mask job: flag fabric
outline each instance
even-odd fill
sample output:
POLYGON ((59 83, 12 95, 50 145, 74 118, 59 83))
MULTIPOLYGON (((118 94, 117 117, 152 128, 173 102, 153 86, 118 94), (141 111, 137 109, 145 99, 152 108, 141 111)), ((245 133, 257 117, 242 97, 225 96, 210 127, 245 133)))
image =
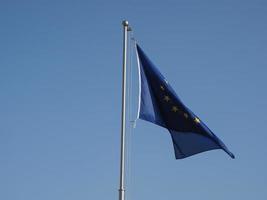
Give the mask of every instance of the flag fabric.
POLYGON ((137 59, 138 59, 140 86, 139 107, 138 116, 139 118, 153 123, 168 129, 172 139, 176 159, 182 159, 193 155, 199 153, 215 149, 223 149, 230 157, 234 158, 234 156, 220 139, 188 108, 184 105, 175 92, 164 77, 146 55, 140 47, 136 43, 137 59))

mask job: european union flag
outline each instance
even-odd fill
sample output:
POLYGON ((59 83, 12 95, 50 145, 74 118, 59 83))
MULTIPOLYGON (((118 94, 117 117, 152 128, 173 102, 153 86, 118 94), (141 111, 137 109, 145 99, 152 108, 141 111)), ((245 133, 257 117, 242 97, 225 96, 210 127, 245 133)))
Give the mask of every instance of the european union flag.
POLYGON ((215 149, 222 149, 234 159, 234 156, 227 148, 223 142, 189 109, 186 107, 178 97, 175 92, 161 73, 157 69, 137 44, 137 51, 141 84, 141 90, 139 112, 139 118, 153 123, 168 129, 171 135, 175 152, 176 159, 181 159, 202 152, 215 149))

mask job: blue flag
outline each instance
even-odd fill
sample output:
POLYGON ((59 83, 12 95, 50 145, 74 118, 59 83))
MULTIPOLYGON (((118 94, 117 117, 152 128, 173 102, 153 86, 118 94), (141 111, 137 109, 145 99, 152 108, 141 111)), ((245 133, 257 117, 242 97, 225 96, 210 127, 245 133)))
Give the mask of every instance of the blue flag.
POLYGON ((234 159, 234 156, 227 148, 224 144, 193 112, 184 105, 167 81, 145 54, 137 44, 137 52, 139 67, 141 85, 141 89, 139 111, 139 118, 153 123, 163 127, 169 130, 173 143, 176 159, 180 159, 188 157, 195 154, 214 149, 222 149, 234 159))

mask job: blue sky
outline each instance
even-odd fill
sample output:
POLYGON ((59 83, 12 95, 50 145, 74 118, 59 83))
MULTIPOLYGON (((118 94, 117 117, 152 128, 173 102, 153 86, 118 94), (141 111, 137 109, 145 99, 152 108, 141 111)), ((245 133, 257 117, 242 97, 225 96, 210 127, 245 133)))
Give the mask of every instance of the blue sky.
MULTIPOLYGON (((175 160, 173 149, 167 130, 143 121, 137 121, 137 125, 130 137, 130 156, 128 160, 131 164, 127 169, 128 199, 204 199, 208 200, 243 199, 265 199, 267 195, 267 151, 266 144, 267 104, 266 81, 267 69, 267 2, 262 0, 246 1, 195 1, 191 0, 161 1, 39 1, 10 1, 0 0, 0 112, 0 199, 10 200, 103 199, 118 199, 121 89, 122 33, 121 20, 128 19, 134 31, 134 36, 147 54, 152 59, 186 105, 194 111, 226 144, 236 156, 235 160, 231 159, 221 150, 207 152, 182 160, 175 160)), ((136 88, 137 79, 135 74, 133 82, 136 88)))

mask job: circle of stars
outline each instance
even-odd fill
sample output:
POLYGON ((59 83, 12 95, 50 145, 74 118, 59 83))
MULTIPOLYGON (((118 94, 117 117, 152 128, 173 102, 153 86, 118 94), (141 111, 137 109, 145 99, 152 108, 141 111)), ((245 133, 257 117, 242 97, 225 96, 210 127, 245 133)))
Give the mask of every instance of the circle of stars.
MULTIPOLYGON (((189 119, 189 114, 180 110, 177 106, 175 106, 175 105, 171 107, 171 111, 175 113, 180 112, 178 113, 182 114, 185 119, 189 119)), ((164 95, 163 100, 168 103, 171 102, 171 98, 167 95, 164 95)), ((201 121, 200 120, 198 117, 194 117, 193 120, 196 124, 200 124, 201 121)), ((163 85, 160 86, 161 91, 165 91, 165 89, 163 85)))

